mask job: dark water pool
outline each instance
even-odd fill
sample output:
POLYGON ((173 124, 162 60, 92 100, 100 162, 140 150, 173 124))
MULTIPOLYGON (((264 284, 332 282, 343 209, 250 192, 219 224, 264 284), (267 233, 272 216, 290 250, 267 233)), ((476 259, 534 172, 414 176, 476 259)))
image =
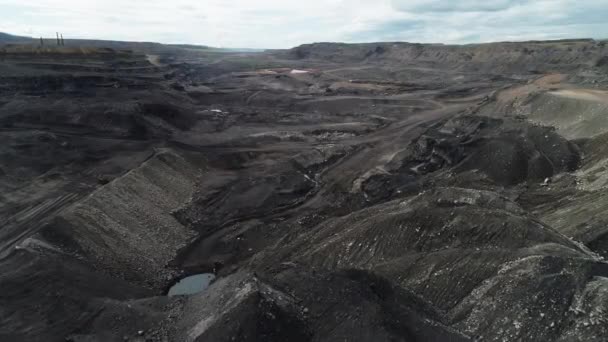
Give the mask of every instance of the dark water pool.
POLYGON ((204 291, 209 285, 214 278, 215 280, 215 275, 210 273, 199 274, 190 276, 182 279, 170 288, 168 292, 168 296, 185 295, 193 294, 204 291))

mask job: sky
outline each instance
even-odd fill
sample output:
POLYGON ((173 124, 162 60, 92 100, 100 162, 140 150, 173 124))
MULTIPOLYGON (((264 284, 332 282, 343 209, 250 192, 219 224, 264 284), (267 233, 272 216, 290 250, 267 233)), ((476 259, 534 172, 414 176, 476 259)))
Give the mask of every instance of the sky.
POLYGON ((0 32, 38 37, 53 37, 58 30, 67 38, 81 38, 197 44, 229 48, 288 48, 311 42, 349 42, 406 41, 410 42, 458 44, 503 41, 576 38, 608 39, 608 0, 197 0, 0 0, 0 32))

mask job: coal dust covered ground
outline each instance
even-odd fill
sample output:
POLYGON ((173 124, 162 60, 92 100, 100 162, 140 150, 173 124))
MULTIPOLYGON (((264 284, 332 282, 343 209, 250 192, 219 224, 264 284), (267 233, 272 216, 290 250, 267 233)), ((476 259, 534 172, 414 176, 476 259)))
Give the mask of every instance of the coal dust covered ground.
POLYGON ((608 176, 608 48, 603 41, 569 40, 457 46, 398 43, 355 44, 319 43, 283 50, 258 52, 140 43, 66 41, 64 48, 11 42, 0 46, 0 341, 251 341, 605 341, 608 334, 608 176))

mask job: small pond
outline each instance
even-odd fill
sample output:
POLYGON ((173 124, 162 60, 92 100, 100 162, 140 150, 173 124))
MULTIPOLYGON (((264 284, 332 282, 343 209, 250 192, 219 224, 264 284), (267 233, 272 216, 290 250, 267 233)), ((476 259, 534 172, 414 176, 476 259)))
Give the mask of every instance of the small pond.
POLYGON ((210 285, 211 281, 215 279, 215 275, 210 273, 199 274, 190 276, 182 279, 175 284, 170 288, 168 292, 168 296, 185 295, 193 294, 204 291, 210 285))

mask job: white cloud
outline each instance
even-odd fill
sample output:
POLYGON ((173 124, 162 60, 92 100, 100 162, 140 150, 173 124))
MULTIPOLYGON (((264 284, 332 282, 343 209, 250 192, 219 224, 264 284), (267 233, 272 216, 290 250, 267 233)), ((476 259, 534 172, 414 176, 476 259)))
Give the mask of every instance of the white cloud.
POLYGON ((486 11, 494 11, 503 10, 526 1, 524 0, 460 0, 456 1, 436 0, 393 0, 392 2, 394 7, 399 10, 417 12, 447 12, 454 11, 463 12, 486 11))
POLYGON ((27 0, 0 0, 0 30, 17 34, 52 36, 57 30, 69 37, 203 44, 215 46, 284 48, 315 41, 345 41, 350 42, 392 40, 424 42, 466 43, 470 42, 578 37, 608 38, 608 26, 604 21, 608 14, 608 0, 424 0, 207 0, 203 1, 187 0, 162 1, 158 0, 27 0))

